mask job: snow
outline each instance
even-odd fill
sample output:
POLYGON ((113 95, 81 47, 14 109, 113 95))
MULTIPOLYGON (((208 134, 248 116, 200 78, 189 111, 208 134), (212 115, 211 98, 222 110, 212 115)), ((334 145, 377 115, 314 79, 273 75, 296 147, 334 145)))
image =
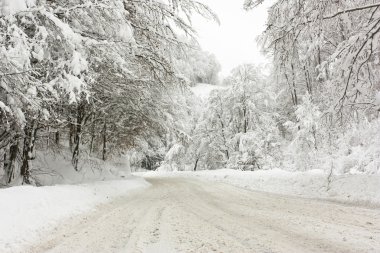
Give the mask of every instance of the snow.
MULTIPOLYGON (((6 15, 13 14, 20 11, 24 11, 31 7, 35 6, 35 0, 1 0, 5 2, 3 2, 4 9, 2 10, 0 8, 0 13, 1 15, 1 10, 6 15)), ((0 6, 1 8, 1 4, 0 2, 0 6)))
POLYGON ((42 238, 46 232, 56 227, 62 220, 81 213, 90 211, 98 205, 106 202, 113 198, 130 194, 134 191, 144 189, 150 184, 141 178, 132 177, 125 180, 97 182, 78 185, 66 185, 39 187, 25 186, 14 187, 0 190, 0 198, 2 203, 0 209, 0 252, 5 253, 15 252, 26 246, 42 238))
POLYGON ((66 91, 69 95, 69 104, 77 102, 78 97, 77 94, 79 94, 85 90, 87 86, 87 85, 82 79, 70 74, 66 74, 65 76, 65 80, 62 81, 61 87, 66 90, 66 91))
POLYGON ((364 174, 358 175, 359 174, 332 175, 329 180, 329 175, 321 170, 312 170, 304 172, 293 172, 277 169, 271 170, 245 171, 225 169, 220 170, 191 172, 154 172, 136 173, 136 175, 142 175, 146 177, 191 177, 211 181, 222 182, 246 189, 307 198, 318 198, 327 199, 354 204, 373 206, 380 206, 380 174, 368 175, 364 174))
POLYGON ((195 86, 191 88, 191 91, 198 97, 205 101, 209 98, 212 91, 217 90, 221 90, 226 89, 229 87, 225 87, 216 85, 207 84, 203 83, 200 83, 195 86))
POLYGON ((49 19, 58 27, 60 28, 63 35, 72 45, 73 48, 77 48, 81 46, 82 40, 82 36, 74 32, 72 28, 67 24, 63 22, 52 14, 52 13, 45 11, 41 11, 42 15, 43 14, 49 19))
POLYGON ((88 63, 84 57, 78 51, 74 51, 73 54, 72 60, 70 64, 70 65, 72 72, 75 76, 79 76, 82 72, 84 72, 88 70, 88 63))
POLYGON ((130 24, 128 23, 120 27, 119 31, 118 36, 122 41, 127 42, 134 43, 133 30, 130 24))
MULTIPOLYGON (((45 185, 43 186, 62 184, 79 184, 88 183, 96 181, 113 180, 119 180, 127 177, 131 175, 129 157, 124 156, 117 158, 116 157, 109 161, 104 161, 100 159, 84 155, 80 160, 78 167, 79 171, 75 171, 72 166, 71 161, 72 153, 68 147, 61 147, 59 154, 51 151, 36 151, 36 159, 31 162, 33 166, 32 172, 34 181, 39 185, 45 185)), ((66 145, 66 143, 62 143, 62 146, 66 145)))
POLYGON ((172 148, 167 152, 165 159, 168 160, 172 160, 177 156, 182 153, 184 153, 184 146, 178 143, 176 144, 174 144, 172 148))
POLYGON ((185 178, 155 178, 150 180, 152 186, 148 189, 140 192, 132 198, 124 198, 99 207, 95 212, 70 219, 62 226, 35 244, 31 250, 27 249, 21 252, 78 253, 112 253, 133 252, 148 253, 197 252, 270 252, 293 253, 316 252, 377 252, 380 247, 378 236, 378 229, 380 225, 379 210, 306 199, 288 197, 280 195, 246 191, 229 185, 185 178))
POLYGON ((11 111, 9 107, 5 105, 1 100, 0 102, 0 109, 4 111, 5 112, 6 112, 10 113, 11 111))
POLYGON ((38 93, 37 92, 37 88, 34 86, 32 86, 28 88, 27 92, 30 96, 35 97, 36 97, 38 93))
MULTIPOLYGON (((231 202, 243 192, 251 198, 258 191, 308 198, 321 198, 367 206, 380 206, 380 123, 378 110, 380 106, 379 75, 378 35, 372 34, 371 22, 347 13, 343 15, 346 40, 332 39, 337 48, 320 59, 320 66, 309 65, 318 49, 326 51, 324 37, 334 36, 333 21, 322 24, 319 38, 308 39, 314 30, 312 25, 308 25, 295 44, 283 39, 284 49, 275 54, 272 75, 260 74, 260 68, 248 63, 238 67, 221 83, 232 86, 218 86, 217 73, 221 69, 213 55, 204 51, 193 42, 180 38, 182 32, 193 34, 190 19, 182 23, 182 15, 208 11, 193 1, 180 1, 174 7, 169 0, 147 1, 146 5, 124 6, 124 1, 118 0, 109 6, 95 1, 57 1, 52 5, 43 0, 0 0, 1 31, 0 48, 4 77, 0 85, 6 91, 0 94, 0 114, 5 115, 0 122, 0 130, 5 144, 0 149, 0 185, 12 186, 21 184, 20 159, 30 162, 30 181, 41 188, 24 186, 0 190, 0 252, 14 252, 20 247, 31 243, 69 217, 85 212, 110 199, 150 185, 142 179, 130 178, 130 162, 135 167, 159 165, 158 172, 143 173, 147 177, 167 177, 155 181, 158 187, 177 187, 176 182, 186 179, 182 186, 196 191, 188 195, 185 210, 216 202, 210 194, 207 200, 205 185, 217 187, 223 204, 201 210, 198 217, 215 216, 219 207, 231 211, 236 203, 238 212, 231 212, 231 225, 244 214, 240 208, 244 202, 231 202), (83 124, 78 171, 71 168, 72 151, 68 146, 68 124, 78 116, 74 107, 81 93, 99 100, 86 106, 85 113, 98 112, 91 120, 95 124, 83 124), (167 93, 162 87, 150 85, 158 78, 151 73, 164 69, 170 69, 191 83, 202 82, 184 92, 169 76, 161 76, 172 92, 167 93), (288 95, 285 83, 289 81, 275 75, 277 66, 291 65, 291 73, 284 69, 284 77, 292 77, 293 90, 288 95), (35 120, 40 121, 37 134, 29 140, 23 136, 26 124, 33 125, 35 120), (150 41, 133 39, 134 27, 128 22, 132 18, 150 41), (291 57, 284 62, 279 62, 284 53, 294 51, 294 45, 299 53, 294 70, 291 57), (101 161, 101 130, 107 137, 107 162, 101 161), (374 46, 374 54, 368 56, 371 60, 362 70, 358 64, 368 50, 369 45, 374 46), (182 48, 166 46, 176 37, 180 44, 189 44, 186 57, 182 55, 182 48), (14 146, 17 142, 21 158, 11 164, 14 146), (132 143, 138 160, 131 155, 120 157, 132 143), (343 82, 348 87, 337 105, 335 100, 340 96, 343 82), (31 142, 37 150, 21 153, 31 142), (111 124, 109 129, 102 129, 98 119, 111 124), (313 93, 313 98, 302 85, 306 80, 313 93), (327 118, 319 119, 326 108, 332 108, 327 118), (42 63, 46 68, 46 75, 37 70, 42 63), (56 132, 61 139, 56 144, 52 138, 56 132), (228 195, 227 188, 238 191, 236 195, 228 195), (9 184, 4 176, 16 175, 9 184), (343 124, 331 124, 340 116, 343 124), (196 167, 197 172, 178 172, 196 167), (209 169, 230 168, 210 171, 198 171, 205 168, 209 169), (233 169, 260 169, 256 171, 229 170, 233 169), (362 50, 355 52, 358 44, 363 44, 362 50), (358 111, 351 104, 354 96, 358 111), (147 63, 152 63, 153 69, 146 69, 147 63), (179 36, 168 36, 171 30, 179 36), (187 201, 198 196, 198 202, 187 201), (190 185, 195 180, 201 187, 190 185), (92 87, 101 82, 101 87, 92 87)), ((175 219, 176 209, 173 199, 183 200, 187 191, 171 190, 172 200, 164 199, 168 190, 161 188, 157 194, 147 192, 145 202, 132 207, 147 215, 133 222, 149 223, 149 215, 156 221, 150 207, 154 201, 160 217, 168 206, 170 217, 175 219)), ((286 21, 285 26, 304 25, 302 19, 312 20, 324 14, 316 11, 310 15, 303 10, 293 21, 288 18, 294 6, 285 2, 270 10, 269 23, 275 27, 286 21), (273 12, 285 14, 277 18, 273 12)), ((119 218, 130 219, 123 211, 111 218, 120 226, 131 228, 119 218)), ((268 38, 276 38, 282 29, 268 29, 268 38)), ((318 5, 310 1, 306 9, 317 10, 318 5)), ((201 222, 190 235, 197 234, 202 226, 201 222)), ((158 224, 147 224, 152 226, 148 233, 156 231, 158 224)), ((283 230, 290 232, 293 224, 286 224, 283 230)), ((253 3, 263 0, 246 0, 246 7, 253 3)), ((186 225, 186 216, 176 217, 186 225)), ((226 212, 219 215, 220 221, 227 216, 226 212)), ((286 218, 279 213, 271 218, 286 218)), ((218 233, 203 233, 212 236, 219 237, 218 233)), ((106 218, 106 227, 113 227, 106 218)), ((104 231, 95 226, 101 236, 104 231)), ((343 215, 336 208, 333 213, 343 215)), ((159 242, 151 249, 161 247, 159 242)), ((298 230, 300 236, 308 238, 298 230)))
POLYGON ((25 34, 17 27, 16 26, 12 26, 13 31, 12 32, 13 38, 11 39, 12 41, 12 47, 8 47, 6 54, 12 61, 18 69, 28 69, 30 64, 30 53, 24 42, 25 38, 25 34), (21 37, 23 39, 17 39, 21 37))
POLYGON ((380 91, 378 91, 375 97, 375 105, 376 105, 380 106, 380 91))

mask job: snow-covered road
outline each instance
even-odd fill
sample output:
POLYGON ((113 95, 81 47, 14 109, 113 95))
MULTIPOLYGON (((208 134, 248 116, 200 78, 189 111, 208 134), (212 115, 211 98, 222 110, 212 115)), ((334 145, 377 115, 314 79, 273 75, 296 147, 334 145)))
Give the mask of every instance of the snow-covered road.
POLYGON ((313 252, 380 252, 380 210, 356 207, 327 202, 248 191, 221 183, 210 183, 194 179, 176 178, 152 178, 148 180, 153 186, 135 194, 120 198, 101 206, 93 213, 73 218, 65 223, 43 241, 23 252, 77 253, 148 252, 161 253, 180 252, 268 252, 298 252, 302 253, 313 252))

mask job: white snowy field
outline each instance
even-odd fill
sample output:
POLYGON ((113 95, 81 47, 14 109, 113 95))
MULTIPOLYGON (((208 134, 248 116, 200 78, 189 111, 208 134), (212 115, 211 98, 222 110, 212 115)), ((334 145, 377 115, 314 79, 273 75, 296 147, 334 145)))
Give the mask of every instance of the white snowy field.
POLYGON ((326 199, 371 207, 376 206, 380 206, 380 174, 357 174, 335 175, 330 176, 321 170, 314 170, 303 172, 291 172, 278 169, 259 171, 243 171, 224 169, 220 170, 189 172, 191 171, 165 172, 141 172, 133 174, 149 178, 154 177, 185 177, 198 178, 204 180, 220 182, 251 190, 287 195, 309 198, 317 198, 326 199))
POLYGON ((184 172, 140 172, 135 175, 143 175, 147 181, 138 177, 132 177, 122 181, 108 181, 84 184, 40 187, 22 186, 0 190, 0 198, 3 204, 0 209, 0 253, 38 253, 45 252, 54 253, 81 252, 101 253, 142 252, 166 253, 171 252, 295 252, 299 253, 310 252, 375 252, 379 248, 378 231, 380 221, 378 208, 366 208, 323 201, 255 191, 247 191, 238 187, 305 197, 326 197, 343 200, 345 195, 358 191, 353 197, 358 201, 369 201, 379 204, 378 175, 371 182, 366 175, 359 181, 360 176, 341 178, 331 181, 329 194, 335 191, 336 195, 323 194, 325 175, 317 171, 295 173, 277 170, 269 171, 249 172, 226 170, 216 171, 184 172), (365 192, 369 197, 364 200, 365 192), (346 189, 352 186, 352 192, 346 189))
POLYGON ((183 253, 194 252, 198 253, 223 252, 250 253, 254 252, 299 253, 311 252, 316 253, 356 253, 360 252, 377 253, 380 246, 379 234, 380 222, 380 210, 375 208, 365 208, 319 200, 307 199, 247 190, 226 184, 191 178, 164 178, 146 178, 152 186, 128 197, 122 197, 98 207, 96 211, 71 218, 51 233, 30 247, 24 249, 21 253, 137 253, 183 253))
POLYGON ((141 178, 135 177, 131 177, 124 180, 98 182, 76 185, 62 185, 41 187, 23 186, 15 187, 4 189, 0 189, 0 253, 6 253, 17 252, 24 247, 42 239, 48 231, 53 229, 63 220, 67 218, 91 211, 98 205, 109 201, 120 196, 125 196, 139 190, 147 188, 150 184, 141 178))

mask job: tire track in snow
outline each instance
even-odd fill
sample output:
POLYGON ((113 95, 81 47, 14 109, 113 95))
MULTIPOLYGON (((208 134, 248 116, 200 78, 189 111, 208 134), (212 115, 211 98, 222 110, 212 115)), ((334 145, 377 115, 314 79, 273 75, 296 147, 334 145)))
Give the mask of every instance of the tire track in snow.
POLYGON ((327 202, 242 190, 228 185, 181 178, 148 179, 153 186, 135 195, 117 199, 108 204, 100 206, 96 211, 85 216, 75 217, 67 221, 43 241, 22 252, 37 253, 45 252, 54 253, 72 252, 77 253, 134 253, 217 252, 257 252, 261 253, 280 252, 302 253, 313 252, 345 253, 354 252, 380 252, 380 210, 356 207, 327 202))

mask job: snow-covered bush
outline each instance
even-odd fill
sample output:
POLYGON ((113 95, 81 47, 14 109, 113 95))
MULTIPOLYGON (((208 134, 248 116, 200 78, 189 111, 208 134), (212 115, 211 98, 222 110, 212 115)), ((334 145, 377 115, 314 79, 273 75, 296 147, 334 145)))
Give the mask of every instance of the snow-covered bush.
POLYGON ((321 113, 316 105, 313 104, 310 94, 306 93, 303 97, 302 102, 297 108, 295 112, 296 118, 296 122, 287 121, 284 125, 293 132, 293 139, 291 143, 288 148, 289 155, 291 155, 298 169, 303 170, 307 170, 312 169, 312 165, 314 162, 318 148, 317 138, 317 134, 321 113))
POLYGON ((334 172, 339 174, 348 173, 357 173, 376 174, 380 173, 380 119, 376 119, 371 122, 364 122, 353 127, 353 129, 346 133, 339 141, 337 154, 331 158, 334 162, 334 172))
POLYGON ((175 143, 168 151, 166 154, 164 162, 161 165, 157 170, 160 171, 179 171, 184 170, 185 154, 186 154, 185 149, 183 145, 179 143, 175 143))

